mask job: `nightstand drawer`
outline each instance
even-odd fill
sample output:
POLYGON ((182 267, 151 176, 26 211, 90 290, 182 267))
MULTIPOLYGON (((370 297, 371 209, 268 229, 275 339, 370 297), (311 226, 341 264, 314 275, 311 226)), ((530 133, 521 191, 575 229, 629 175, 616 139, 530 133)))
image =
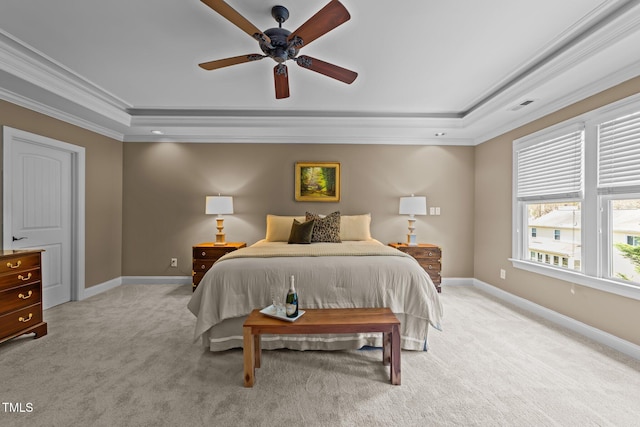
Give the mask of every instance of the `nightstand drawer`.
POLYGON ((7 336, 36 325, 42 322, 42 309, 41 304, 35 304, 28 307, 8 313, 0 317, 0 336, 7 336))
POLYGON ((193 247, 193 259, 211 259, 216 260, 222 256, 237 249, 238 248, 232 247, 218 247, 220 248, 212 247, 207 248, 203 247, 193 247))
POLYGON ((215 262, 217 260, 211 259, 195 259, 193 262, 193 270, 195 273, 208 271, 215 262))
POLYGON ((405 250, 408 248, 399 248, 399 249, 411 254, 414 258, 418 259, 431 260, 440 260, 441 256, 441 252, 440 248, 434 248, 428 247, 430 248, 418 247, 412 247, 409 251, 405 250))
POLYGON ((40 282, 27 285, 21 286, 5 290, 0 292, 0 313, 4 314, 5 313, 10 312, 32 305, 37 302, 41 301, 40 282))

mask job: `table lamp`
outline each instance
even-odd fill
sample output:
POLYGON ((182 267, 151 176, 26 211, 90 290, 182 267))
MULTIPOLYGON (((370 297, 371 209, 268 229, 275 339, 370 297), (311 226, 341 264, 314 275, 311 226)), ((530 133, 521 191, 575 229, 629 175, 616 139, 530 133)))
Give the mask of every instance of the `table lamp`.
POLYGON ((206 208, 205 210, 206 214, 216 214, 217 229, 215 245, 226 245, 225 236, 223 232, 223 223, 224 219, 221 215, 226 214, 233 214, 233 198, 230 196, 206 196, 206 208))
POLYGON ((407 236, 407 244, 410 246, 417 246, 417 241, 415 232, 415 215, 426 215, 427 211, 426 200, 426 196, 416 196, 412 194, 410 197, 400 197, 399 214, 404 215, 409 215, 408 224, 409 232, 407 236))

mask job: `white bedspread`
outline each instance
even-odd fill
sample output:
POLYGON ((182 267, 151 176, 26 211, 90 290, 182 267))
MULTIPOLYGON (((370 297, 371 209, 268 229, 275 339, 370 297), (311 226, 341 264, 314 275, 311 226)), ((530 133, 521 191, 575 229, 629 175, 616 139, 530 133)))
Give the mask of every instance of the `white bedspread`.
MULTIPOLYGON (((336 243, 316 243, 309 245, 290 245, 286 243, 261 241, 247 248, 238 250, 224 256, 207 272, 190 300, 188 307, 197 318, 195 330, 195 339, 208 337, 212 329, 226 321, 246 316, 255 308, 262 308, 271 304, 271 287, 279 287, 283 300, 287 291, 290 276, 295 275, 300 308, 383 307, 390 307, 402 322, 402 347, 409 349, 422 349, 426 347, 426 333, 429 324, 440 330, 442 308, 436 289, 428 275, 413 258, 376 240, 336 243)), ((231 333, 228 349, 241 343, 241 329, 231 333)), ((217 342, 226 341, 218 336, 217 342)))

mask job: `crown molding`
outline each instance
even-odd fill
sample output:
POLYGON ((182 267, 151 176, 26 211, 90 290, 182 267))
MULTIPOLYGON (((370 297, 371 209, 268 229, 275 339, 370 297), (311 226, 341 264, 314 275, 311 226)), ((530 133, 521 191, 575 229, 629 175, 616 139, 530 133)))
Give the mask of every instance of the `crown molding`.
POLYGON ((0 99, 10 102, 14 104, 45 115, 65 122, 96 133, 119 141, 124 141, 124 134, 107 127, 101 126, 92 121, 87 120, 45 104, 33 100, 6 90, 0 87, 0 99))
POLYGON ((129 126, 131 117, 126 110, 132 106, 122 100, 95 85, 42 53, 19 41, 0 29, 0 69, 17 78, 67 100, 120 125, 129 126))
MULTIPOLYGON (((586 29, 564 45, 559 47, 520 75, 516 80, 505 85, 503 89, 498 90, 481 105, 465 114, 462 127, 467 128, 495 113, 505 111, 512 107, 515 100, 530 98, 529 94, 546 83, 559 78, 569 70, 578 66, 585 61, 610 49, 619 42, 635 38, 640 45, 640 1, 628 1, 603 19, 586 29)), ((513 120, 505 120, 502 125, 494 127, 487 132, 475 137, 476 145, 577 102, 630 79, 640 75, 639 60, 581 88, 562 97, 546 102, 543 106, 513 120)))

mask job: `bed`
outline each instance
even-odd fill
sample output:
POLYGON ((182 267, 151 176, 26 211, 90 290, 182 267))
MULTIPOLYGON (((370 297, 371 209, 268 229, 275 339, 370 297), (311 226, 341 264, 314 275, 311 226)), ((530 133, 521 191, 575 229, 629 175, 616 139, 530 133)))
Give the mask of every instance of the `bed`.
MULTIPOLYGON (((267 237, 250 246, 230 253, 219 259, 205 275, 189 301, 188 308, 196 317, 195 338, 211 351, 220 351, 242 347, 242 322, 252 310, 270 305, 272 289, 278 288, 284 298, 291 275, 295 276, 300 308, 390 307, 401 322, 401 347, 408 350, 427 350, 427 337, 430 326, 440 330, 442 308, 436 288, 428 275, 412 257, 372 238, 369 229, 371 215, 340 216, 338 212, 323 217, 308 213, 301 217, 267 215, 267 237), (321 230, 310 243, 306 241, 310 221, 317 221, 315 231, 321 230), (305 223, 308 230, 303 230, 302 243, 295 239, 290 243, 296 229, 300 230, 305 223), (326 233, 326 222, 333 222, 332 236, 326 233)), ((291 335, 264 335, 262 341, 263 349, 328 350, 356 349, 365 346, 381 347, 383 342, 380 334, 330 335, 309 336, 291 335)))

